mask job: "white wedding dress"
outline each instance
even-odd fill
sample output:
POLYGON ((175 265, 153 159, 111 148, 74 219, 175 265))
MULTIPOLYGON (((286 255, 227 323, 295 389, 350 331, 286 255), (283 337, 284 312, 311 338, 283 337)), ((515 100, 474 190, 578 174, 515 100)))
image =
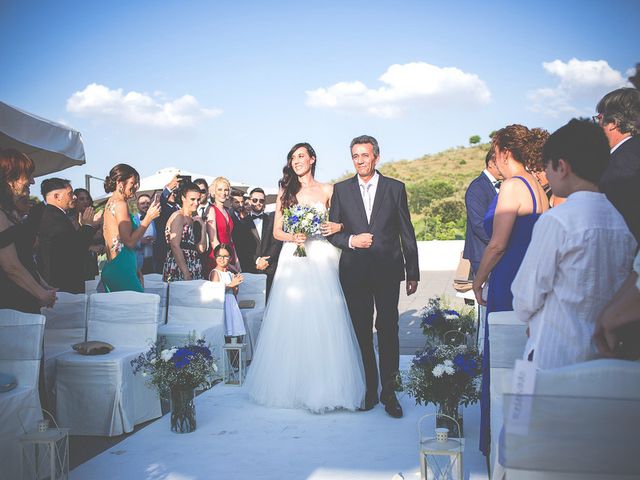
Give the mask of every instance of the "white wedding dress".
POLYGON ((305 243, 306 257, 294 257, 296 245, 286 241, 282 249, 254 356, 249 369, 246 384, 249 394, 255 402, 272 407, 307 409, 314 412, 324 412, 340 408, 354 410, 360 407, 365 395, 364 371, 359 348, 338 276, 339 251, 322 237, 313 237, 305 243))

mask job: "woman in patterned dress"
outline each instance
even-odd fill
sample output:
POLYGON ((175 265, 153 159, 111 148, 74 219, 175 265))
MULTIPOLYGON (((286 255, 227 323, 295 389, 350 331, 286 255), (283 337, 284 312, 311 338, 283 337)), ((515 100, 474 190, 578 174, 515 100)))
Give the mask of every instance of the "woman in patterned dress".
POLYGON ((207 248, 207 237, 204 222, 200 217, 195 215, 201 195, 199 186, 191 182, 185 182, 180 187, 179 196, 180 210, 173 213, 167 222, 165 236, 170 248, 167 255, 163 271, 163 280, 167 282, 186 280, 203 279, 201 257, 207 248))

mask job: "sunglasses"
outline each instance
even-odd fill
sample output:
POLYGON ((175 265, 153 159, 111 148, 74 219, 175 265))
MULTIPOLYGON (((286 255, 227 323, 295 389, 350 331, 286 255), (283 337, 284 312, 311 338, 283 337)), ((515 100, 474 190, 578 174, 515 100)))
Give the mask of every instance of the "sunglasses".
POLYGON ((200 189, 200 193, 202 194, 206 194, 209 192, 205 189, 200 189))
POLYGON ((251 200, 254 204, 255 203, 265 204, 265 199, 252 198, 251 200))

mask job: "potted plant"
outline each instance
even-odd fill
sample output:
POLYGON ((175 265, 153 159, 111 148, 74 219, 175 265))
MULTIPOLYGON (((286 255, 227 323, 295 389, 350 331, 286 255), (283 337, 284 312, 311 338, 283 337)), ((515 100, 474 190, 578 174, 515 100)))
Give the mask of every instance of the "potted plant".
POLYGON ((194 401, 196 388, 202 388, 207 389, 214 385, 217 371, 216 360, 203 339, 189 341, 187 345, 165 349, 163 344, 159 342, 152 344, 149 350, 131 361, 135 375, 139 373, 149 378, 149 383, 157 388, 161 396, 170 400, 171 416, 171 430, 180 433, 186 433, 194 431, 196 427, 195 408, 194 401))

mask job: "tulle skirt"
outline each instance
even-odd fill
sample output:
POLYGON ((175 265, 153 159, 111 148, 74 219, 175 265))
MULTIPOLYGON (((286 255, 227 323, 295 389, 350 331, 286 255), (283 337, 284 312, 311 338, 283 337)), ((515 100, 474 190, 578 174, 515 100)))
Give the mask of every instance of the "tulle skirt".
POLYGON ((324 239, 313 239, 306 242, 307 257, 294 257, 295 243, 285 243, 280 256, 256 349, 248 374, 246 386, 251 397, 258 403, 273 407, 306 409, 316 412, 324 412, 340 408, 354 410, 360 407, 365 395, 364 372, 360 352, 338 276, 339 251, 324 239))

